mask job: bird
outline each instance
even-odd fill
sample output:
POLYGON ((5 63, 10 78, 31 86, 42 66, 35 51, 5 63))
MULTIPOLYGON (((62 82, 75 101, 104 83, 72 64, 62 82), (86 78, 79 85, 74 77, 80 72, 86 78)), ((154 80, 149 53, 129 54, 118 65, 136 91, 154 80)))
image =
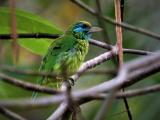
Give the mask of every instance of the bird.
MULTIPOLYGON (((65 71, 65 77, 67 78, 75 73, 83 62, 88 52, 89 46, 89 41, 93 32, 96 32, 101 31, 101 28, 97 27, 92 27, 91 23, 90 23, 86 21, 79 21, 69 26, 69 27, 64 33, 61 37, 58 38, 53 41, 50 45, 47 52, 44 56, 41 63, 39 70, 40 71, 48 72, 52 72, 56 74, 56 80, 63 81, 64 73, 65 71)), ((55 82, 45 76, 44 76, 39 79, 38 78, 37 84, 41 85, 45 85, 49 83, 55 82)), ((35 91, 32 96, 33 99, 36 98, 37 94, 35 91)))

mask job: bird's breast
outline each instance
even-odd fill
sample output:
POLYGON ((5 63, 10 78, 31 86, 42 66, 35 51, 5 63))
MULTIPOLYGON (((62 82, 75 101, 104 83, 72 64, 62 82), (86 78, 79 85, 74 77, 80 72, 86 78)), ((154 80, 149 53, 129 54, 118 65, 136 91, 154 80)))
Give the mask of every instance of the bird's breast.
POLYGON ((63 73, 62 70, 66 72, 67 74, 67 76, 73 75, 79 68, 80 66, 83 62, 85 57, 88 52, 88 42, 84 41, 81 41, 79 42, 73 47, 67 50, 64 54, 59 56, 60 58, 60 62, 59 66, 60 64, 59 68, 56 68, 62 71, 59 71, 61 75, 63 73))

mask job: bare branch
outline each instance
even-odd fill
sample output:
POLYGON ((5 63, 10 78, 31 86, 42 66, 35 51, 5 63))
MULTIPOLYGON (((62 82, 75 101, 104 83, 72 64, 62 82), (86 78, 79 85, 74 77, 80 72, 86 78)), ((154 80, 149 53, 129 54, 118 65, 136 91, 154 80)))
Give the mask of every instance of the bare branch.
POLYGON ((97 114, 95 118, 95 120, 101 120, 105 118, 108 114, 109 109, 111 106, 115 97, 115 94, 116 90, 112 90, 111 92, 106 95, 105 93, 105 96, 107 97, 103 98, 104 100, 100 109, 97 114))
MULTIPOLYGON (((2 73, 0 73, 0 78, 6 82, 7 82, 20 87, 28 90, 35 91, 33 90, 40 92, 48 93, 52 94, 56 94, 60 93, 60 91, 54 90, 50 88, 42 87, 38 85, 33 85, 30 83, 25 82, 27 83, 25 83, 15 78, 11 77, 8 76, 2 73)), ((105 54, 100 55, 97 57, 88 61, 82 65, 82 66, 77 73, 77 75, 76 73, 73 77, 73 80, 77 80, 81 74, 87 70, 88 69, 95 67, 95 66, 100 64, 100 63, 104 62, 112 57, 116 52, 116 50, 113 51, 104 53, 105 54)))
POLYGON ((9 0, 10 14, 11 12, 10 16, 11 20, 10 18, 11 28, 11 38, 13 39, 12 43, 13 53, 14 62, 18 62, 17 61, 19 57, 19 47, 17 43, 17 33, 16 26, 17 28, 16 17, 16 10, 15 12, 16 6, 16 1, 14 0, 9 0))
MULTIPOLYGON (((123 52, 126 53, 134 54, 141 55, 147 55, 154 54, 154 52, 152 52, 141 50, 131 49, 123 48, 123 52)), ((99 47, 106 49, 111 50, 114 46, 106 44, 106 43, 96 40, 92 39, 90 41, 91 45, 92 44, 99 47)))
POLYGON ((127 53, 139 55, 147 55, 156 54, 156 52, 145 51, 143 50, 130 49, 124 48, 123 51, 125 53, 127 53))
POLYGON ((57 120, 64 114, 67 109, 68 104, 66 102, 62 102, 61 104, 55 112, 50 116, 49 117, 47 120, 57 120))
MULTIPOLYGON (((77 116, 79 105, 86 103, 93 100, 105 100, 103 106, 103 107, 95 119, 100 119, 104 118, 106 114, 104 114, 110 106, 114 98, 121 99, 125 97, 131 97, 135 96, 144 95, 155 92, 160 91, 160 84, 139 89, 131 90, 124 92, 117 92, 122 88, 130 86, 136 83, 144 78, 149 76, 160 71, 160 53, 156 52, 152 52, 140 50, 130 49, 123 48, 122 43, 122 28, 133 31, 137 33, 152 37, 160 40, 160 35, 156 33, 122 22, 121 23, 122 16, 120 8, 121 6, 116 3, 116 13, 117 12, 116 16, 116 20, 106 16, 103 16, 102 13, 99 0, 96 0, 97 11, 91 8, 79 0, 70 0, 79 6, 93 15, 96 16, 99 22, 100 26, 104 29, 103 34, 105 40, 105 38, 109 39, 107 31, 105 31, 105 23, 110 23, 116 25, 117 31, 117 45, 111 45, 92 39, 89 41, 91 45, 92 44, 105 49, 109 51, 99 55, 92 59, 84 63, 77 72, 70 78, 75 81, 88 70, 93 68, 102 63, 118 55, 119 59, 119 68, 118 72, 114 71, 115 76, 111 80, 107 80, 104 82, 94 86, 81 91, 72 91, 70 87, 65 86, 66 90, 55 90, 50 88, 32 84, 27 82, 24 82, 20 80, 0 72, 0 80, 21 88, 25 89, 29 91, 36 91, 38 92, 52 94, 52 97, 48 97, 38 98, 36 102, 30 99, 16 100, 10 100, 0 101, 0 113, 1 113, 11 119, 19 120, 20 119, 25 119, 20 116, 12 112, 4 107, 12 108, 10 107, 25 108, 31 108, 42 107, 55 104, 60 104, 56 111, 47 119, 50 120, 58 120, 63 119, 61 120, 69 119, 70 115, 73 115, 73 118, 76 118, 77 116), (136 60, 123 65, 123 54, 125 53, 141 55, 148 55, 136 60)), ((56 35, 42 33, 24 34, 16 34, 16 25, 15 18, 11 25, 15 24, 12 28, 12 35, 8 34, 0 35, 0 39, 9 39, 13 38, 15 42, 16 38, 49 38, 54 39, 62 36, 58 34, 56 35)), ((53 73, 38 72, 27 70, 29 71, 20 70, 0 65, 0 70, 6 72, 12 72, 20 74, 30 75, 37 76, 45 76, 55 78, 57 75, 53 73)), ((67 79, 65 73, 65 69, 63 76, 66 81, 67 79)), ((119 0, 115 0, 115 2, 120 2, 119 0)), ((128 118, 131 120, 132 116, 128 118)), ((127 111, 129 115, 129 111, 127 111)), ((121 2, 125 1, 123 0, 121 2)))
POLYGON ((90 69, 102 63, 103 62, 104 62, 112 58, 116 53, 116 49, 112 50, 114 51, 110 51, 100 55, 82 64, 77 73, 70 77, 74 80, 74 81, 78 79, 83 73, 89 69, 90 69))
MULTIPOLYGON (((71 87, 68 81, 64 80, 66 81, 63 81, 63 83, 61 87, 61 89, 64 93, 65 97, 64 103, 63 101, 59 107, 58 107, 56 111, 52 113, 48 119, 49 120, 55 120, 59 119, 63 120, 67 120, 67 119, 72 111, 69 110, 69 109, 71 106, 74 107, 72 106, 73 102, 71 94, 71 87)), ((64 78, 67 79, 65 76, 64 74, 64 78)))
MULTIPOLYGON (((18 69, 14 67, 12 67, 5 65, 0 65, 0 70, 8 72, 12 72, 18 74, 26 75, 37 76, 42 76, 43 78, 43 76, 51 78, 56 78, 56 76, 58 76, 52 72, 48 73, 48 72, 39 71, 25 70, 18 69)), ((55 79, 55 83, 56 82, 58 81, 55 79)))
POLYGON ((54 104, 58 104, 64 101, 65 99, 65 98, 64 94, 59 94, 61 95, 57 95, 50 97, 41 97, 36 99, 36 102, 31 99, 32 98, 24 99, 25 98, 21 99, 23 98, 19 99, 1 100, 0 102, 0 106, 5 107, 14 107, 24 109, 30 108, 29 109, 33 108, 31 109, 43 107, 50 106, 54 104))
MULTIPOLYGON (((27 108, 36 108, 41 107, 48 106, 62 102, 65 99, 62 94, 61 95, 57 95, 53 97, 45 97, 37 98, 36 103, 34 102, 30 99, 24 99, 8 100, 4 100, 6 101, 1 100, 0 102, 0 106, 9 107, 14 107, 26 109, 27 108)), ((159 85, 155 85, 142 88, 131 90, 126 91, 122 93, 123 92, 118 92, 115 97, 118 99, 122 99, 124 97, 130 98, 138 96, 146 95, 158 92, 160 92, 160 85, 158 84, 159 85)), ((109 96, 105 93, 96 94, 92 94, 88 96, 85 96, 77 95, 77 92, 74 92, 73 97, 76 101, 77 102, 82 103, 80 104, 88 102, 92 100, 102 100, 109 96)))
MULTIPOLYGON (((141 79, 150 75, 156 73, 160 70, 160 63, 159 58, 160 60, 160 54, 154 54, 156 55, 147 56, 143 58, 136 60, 132 62, 130 62, 124 65, 123 69, 125 69, 127 68, 129 72, 129 74, 127 74, 128 77, 125 76, 125 78, 124 82, 123 80, 118 82, 116 79, 120 79, 119 77, 115 78, 111 80, 95 86, 95 87, 90 88, 86 90, 81 91, 74 93, 72 93, 72 96, 74 96, 73 100, 74 99, 78 98, 78 96, 81 96, 81 98, 84 98, 88 96, 97 95, 98 93, 102 93, 112 89, 117 86, 121 85, 121 87, 128 86, 133 84, 141 79), (142 66, 142 69, 141 69, 137 66, 142 66), (138 70, 139 68, 140 70, 140 71, 138 70), (133 71, 134 69, 136 71, 133 71), (150 64, 149 66, 147 65, 150 64), (137 71, 139 72, 134 72, 137 71), (133 75, 132 73, 133 72, 133 75)), ((52 99, 54 103, 58 103, 62 101, 63 100, 63 96, 60 94, 57 95, 53 98, 55 99, 52 99)), ((0 74, 0 77, 3 79, 8 79, 8 76, 7 78, 0 74)), ((35 104, 39 104, 39 103, 38 99, 35 104)), ((22 102, 26 103, 26 101, 23 101, 20 103, 17 104, 22 104, 22 102)), ((11 102, 10 105, 13 105, 14 102, 12 100, 12 104, 11 102)), ((121 76, 121 80, 123 75, 124 76, 125 75, 120 74, 118 75, 122 75, 121 76)), ((1 106, 6 105, 0 103, 1 106)), ((33 104, 33 102, 29 104, 33 104)), ((45 103, 44 99, 43 102, 45 103)), ((121 72, 123 72, 122 69, 121 72)), ((55 92, 54 90, 53 94, 55 92)), ((34 90, 36 90, 35 88, 34 90)), ((37 90, 39 90, 38 88, 37 90)), ((52 102, 51 100, 50 102, 52 102)))
MULTIPOLYGON (((117 42, 116 42, 118 49, 118 54, 119 68, 121 68, 123 64, 123 33, 122 28, 121 26, 117 26, 116 24, 116 32, 117 42)), ((123 20, 123 11, 120 10, 122 10, 121 7, 121 2, 123 1, 119 0, 114 0, 115 8, 115 12, 116 22, 117 22, 121 23, 123 20)), ((124 97, 123 100, 125 108, 126 109, 129 120, 132 120, 132 116, 129 105, 127 100, 128 99, 124 97)), ((123 87, 122 89, 123 93, 125 91, 123 87)), ((113 94, 115 94, 114 92, 113 94)))
POLYGON ((96 75, 108 75, 109 74, 115 76, 117 73, 117 71, 113 69, 108 69, 104 70, 95 70, 89 71, 84 73, 84 75, 91 75, 89 74, 96 75))
POLYGON ((0 107, 0 113, 5 116, 11 120, 26 120, 26 119, 15 113, 11 111, 6 108, 2 107, 0 107))
MULTIPOLYGON (((44 38, 55 39, 61 36, 60 34, 55 34, 41 33, 19 33, 21 34, 17 34, 17 38, 44 38)), ((0 34, 0 40, 5 40, 13 38, 11 37, 10 34, 0 34)))
MULTIPOLYGON (((56 76, 58 76, 52 72, 51 73, 38 71, 26 70, 18 69, 18 68, 5 65, 0 65, 0 70, 7 72, 9 72, 21 75, 34 76, 42 76, 42 77, 44 76, 50 78, 56 78, 56 76)), ((107 70, 103 69, 105 70, 92 70, 84 73, 84 75, 104 75, 109 74, 115 76, 117 73, 117 71, 113 69, 105 69, 107 70)), ((55 79, 56 80, 52 82, 57 82, 57 80, 55 79)))
POLYGON ((57 94, 62 93, 60 91, 49 88, 43 87, 44 86, 34 85, 32 84, 27 82, 23 82, 20 80, 6 75, 2 73, 0 73, 0 79, 8 83, 22 88, 30 91, 35 91, 44 93, 53 94, 57 94))
POLYGON ((103 41, 105 41, 106 43, 110 43, 110 39, 108 35, 108 33, 106 29, 104 21, 101 19, 102 13, 100 2, 99 0, 96 0, 96 6, 97 10, 96 8, 97 14, 96 15, 99 25, 103 30, 102 29, 103 41))
MULTIPOLYGON (((118 59, 119 63, 119 67, 120 69, 123 64, 123 43, 122 45, 123 40, 122 31, 122 27, 121 26, 117 26, 116 24, 116 36, 117 40, 116 43, 118 51, 118 59)), ((116 21, 120 23, 122 22, 120 5, 120 0, 114 0, 115 6, 115 13, 116 21)))
POLYGON ((129 90, 122 93, 120 92, 116 94, 118 95, 115 95, 119 98, 122 96, 132 97, 144 95, 156 92, 159 92, 160 90, 160 84, 156 85, 154 85, 146 87, 133 90, 129 90))
MULTIPOLYGON (((57 38, 61 36, 60 34, 56 34, 40 33, 28 33, 24 34, 20 33, 22 34, 17 34, 18 36, 18 38, 38 38, 36 39, 41 38, 47 38, 51 40, 57 38)), ((153 52, 145 51, 141 50, 129 49, 123 48, 123 52, 126 53, 141 55, 144 55, 153 54, 153 52)), ((97 40, 91 39, 89 42, 94 45, 108 50, 111 50, 113 46, 99 41, 97 40)), ((10 34, 0 34, 0 40, 4 40, 11 39, 10 34)))
MULTIPOLYGON (((136 27, 135 26, 122 22, 120 23, 115 21, 115 20, 107 16, 101 16, 102 19, 107 22, 112 24, 120 26, 128 30, 138 33, 148 36, 154 38, 158 40, 160 40, 160 35, 156 33, 152 32, 148 30, 142 29, 144 28, 136 27)), ((71 1, 79 6, 85 10, 93 15, 97 15, 97 12, 93 9, 88 6, 79 0, 71 0, 71 1)))
MULTIPOLYGON (((160 54, 156 54, 148 56, 147 56, 126 64, 121 68, 125 69, 127 68, 129 73, 127 75, 128 77, 125 76, 125 78, 123 81, 122 77, 123 79, 124 74, 119 74, 120 76, 111 80, 95 86, 86 90, 81 91, 72 93, 73 99, 77 101, 79 99, 84 101, 85 99, 83 98, 88 98, 88 96, 94 96, 112 89, 116 87, 122 87, 131 85, 146 77, 152 74, 157 73, 160 69, 160 63, 159 58, 160 60, 160 54), (137 66, 141 66, 142 68, 142 69, 139 67, 137 66), (140 71, 138 70, 139 68, 140 70, 140 71), (121 78, 121 81, 118 81, 120 80, 121 78), (137 71, 139 72, 134 72, 137 71), (149 67, 148 65, 149 63, 149 67), (132 73, 133 71, 133 75, 132 73), (117 80, 118 78, 119 80, 117 80)), ((20 106, 26 106, 26 108, 28 104, 35 106, 40 105, 43 101, 42 106, 47 104, 45 100, 43 99, 42 101, 38 101, 38 98, 35 104, 33 101, 12 101, 11 102, 7 101, 2 101, 0 102, 0 106, 6 106, 4 105, 12 106, 17 105, 17 107, 20 106)), ((54 96, 53 99, 48 99, 50 100, 50 104, 63 102, 62 101, 64 100, 64 96, 62 94, 58 94, 54 96)), ((1 78, 4 79, 3 77, 0 73, 1 78)), ((120 71, 123 72, 123 70, 120 71)), ((38 88, 37 90, 39 90, 38 88)))

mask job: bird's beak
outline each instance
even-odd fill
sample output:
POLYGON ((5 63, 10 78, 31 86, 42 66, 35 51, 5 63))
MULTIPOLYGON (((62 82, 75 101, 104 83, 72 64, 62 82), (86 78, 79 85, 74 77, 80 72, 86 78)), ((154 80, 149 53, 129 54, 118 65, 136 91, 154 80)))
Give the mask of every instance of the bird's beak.
POLYGON ((102 31, 103 30, 99 27, 91 27, 91 29, 89 31, 90 33, 102 31))

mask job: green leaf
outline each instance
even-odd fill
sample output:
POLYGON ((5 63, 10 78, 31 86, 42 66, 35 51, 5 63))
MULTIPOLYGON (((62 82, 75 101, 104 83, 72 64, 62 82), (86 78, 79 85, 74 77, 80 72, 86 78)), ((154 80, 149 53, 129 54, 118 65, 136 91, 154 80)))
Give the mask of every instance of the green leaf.
MULTIPOLYGON (((16 14, 17 30, 18 33, 42 33, 59 34, 63 34, 63 32, 57 27, 55 25, 40 17, 31 13, 25 12, 20 10, 16 10, 16 14)), ((32 38, 34 39, 18 39, 18 41, 19 45, 27 49, 36 54, 40 55, 44 55, 46 52, 52 40, 46 39, 36 39, 32 38)), ((10 27, 11 27, 10 24, 11 19, 10 18, 10 10, 6 8, 0 8, 0 26, 1 24, 0 34, 9 34, 11 30, 10 27)))

